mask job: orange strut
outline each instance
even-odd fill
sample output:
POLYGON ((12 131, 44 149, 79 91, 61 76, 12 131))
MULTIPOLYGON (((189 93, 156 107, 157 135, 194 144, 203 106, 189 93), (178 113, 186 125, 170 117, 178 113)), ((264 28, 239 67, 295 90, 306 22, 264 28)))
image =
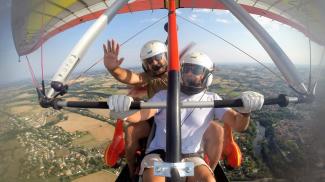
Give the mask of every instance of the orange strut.
POLYGON ((228 165, 233 168, 238 168, 241 166, 242 160, 242 154, 238 145, 234 140, 233 137, 232 129, 231 128, 228 124, 224 124, 224 141, 222 157, 226 160, 228 165))
POLYGON ((119 159, 124 153, 125 147, 125 142, 123 132, 123 120, 119 119, 118 118, 116 124, 115 128, 114 135, 112 142, 106 149, 104 155, 104 163, 110 167, 114 167, 119 159))

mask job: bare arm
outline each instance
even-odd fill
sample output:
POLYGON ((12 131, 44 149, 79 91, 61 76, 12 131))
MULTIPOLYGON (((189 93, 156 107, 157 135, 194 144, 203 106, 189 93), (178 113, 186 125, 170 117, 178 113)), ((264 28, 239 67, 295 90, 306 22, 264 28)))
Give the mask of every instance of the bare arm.
POLYGON ((231 109, 228 109, 230 110, 226 111, 224 115, 222 120, 226 123, 237 132, 241 132, 246 130, 249 124, 250 120, 250 114, 244 114, 237 112, 235 110, 231 109))
POLYGON ((157 109, 141 109, 141 110, 131 115, 127 118, 127 121, 134 123, 135 123, 146 120, 152 117, 157 113, 157 109))
POLYGON ((140 73, 142 74, 135 73, 127 69, 121 68, 120 66, 125 58, 118 58, 119 50, 119 44, 113 40, 111 41, 107 41, 107 45, 103 44, 104 56, 104 64, 106 68, 112 75, 114 77, 119 81, 126 84, 137 85, 146 85, 148 81, 144 74, 140 73))
POLYGON ((142 73, 136 73, 131 71, 127 69, 126 69, 119 67, 119 66, 112 70, 107 69, 112 75, 114 78, 123 83, 131 85, 137 85, 142 86, 147 85, 148 81, 144 74, 142 73))
POLYGON ((243 107, 236 108, 238 112, 234 111, 236 110, 230 109, 226 112, 225 113, 223 117, 224 122, 237 131, 241 132, 247 129, 250 121, 250 113, 253 111, 259 110, 262 108, 264 101, 264 96, 261 94, 257 92, 249 91, 244 91, 246 92, 242 92, 240 97, 243 103, 243 107))

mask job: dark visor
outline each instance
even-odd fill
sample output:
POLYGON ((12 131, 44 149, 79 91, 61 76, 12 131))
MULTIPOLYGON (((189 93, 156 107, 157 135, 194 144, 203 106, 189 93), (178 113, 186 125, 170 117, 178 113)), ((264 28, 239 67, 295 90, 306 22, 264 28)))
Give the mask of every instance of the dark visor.
POLYGON ((186 73, 190 72, 195 75, 200 75, 205 74, 206 68, 202 66, 198 65, 185 63, 185 64, 182 65, 181 73, 184 74, 188 74, 186 73))
POLYGON ((162 59, 164 53, 159 53, 161 54, 158 54, 154 56, 150 57, 146 59, 143 60, 148 64, 152 64, 154 60, 159 61, 162 59))

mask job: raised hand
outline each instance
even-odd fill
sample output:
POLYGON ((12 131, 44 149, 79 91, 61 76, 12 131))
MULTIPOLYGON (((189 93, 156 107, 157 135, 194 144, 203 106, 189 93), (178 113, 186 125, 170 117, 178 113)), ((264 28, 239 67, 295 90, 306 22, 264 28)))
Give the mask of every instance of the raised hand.
POLYGON ((119 44, 113 40, 111 41, 108 40, 107 43, 107 45, 103 44, 104 56, 104 64, 106 68, 110 71, 115 69, 116 68, 121 65, 124 59, 125 58, 118 58, 119 50, 119 44))

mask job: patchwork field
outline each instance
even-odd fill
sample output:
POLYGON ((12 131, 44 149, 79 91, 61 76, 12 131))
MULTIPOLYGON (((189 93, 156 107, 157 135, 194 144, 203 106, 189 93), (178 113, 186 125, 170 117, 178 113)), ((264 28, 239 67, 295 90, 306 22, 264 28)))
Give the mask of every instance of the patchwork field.
POLYGON ((99 121, 95 119, 73 113, 69 113, 68 115, 67 113, 68 119, 64 121, 62 121, 55 125, 62 127, 65 130, 69 132, 82 131, 88 131, 95 139, 95 140, 99 142, 104 141, 111 140, 113 136, 114 128, 114 127, 107 123, 99 121))
POLYGON ((11 108, 11 112, 13 113, 20 114, 32 111, 33 107, 31 106, 23 105, 25 106, 16 106, 11 108))

